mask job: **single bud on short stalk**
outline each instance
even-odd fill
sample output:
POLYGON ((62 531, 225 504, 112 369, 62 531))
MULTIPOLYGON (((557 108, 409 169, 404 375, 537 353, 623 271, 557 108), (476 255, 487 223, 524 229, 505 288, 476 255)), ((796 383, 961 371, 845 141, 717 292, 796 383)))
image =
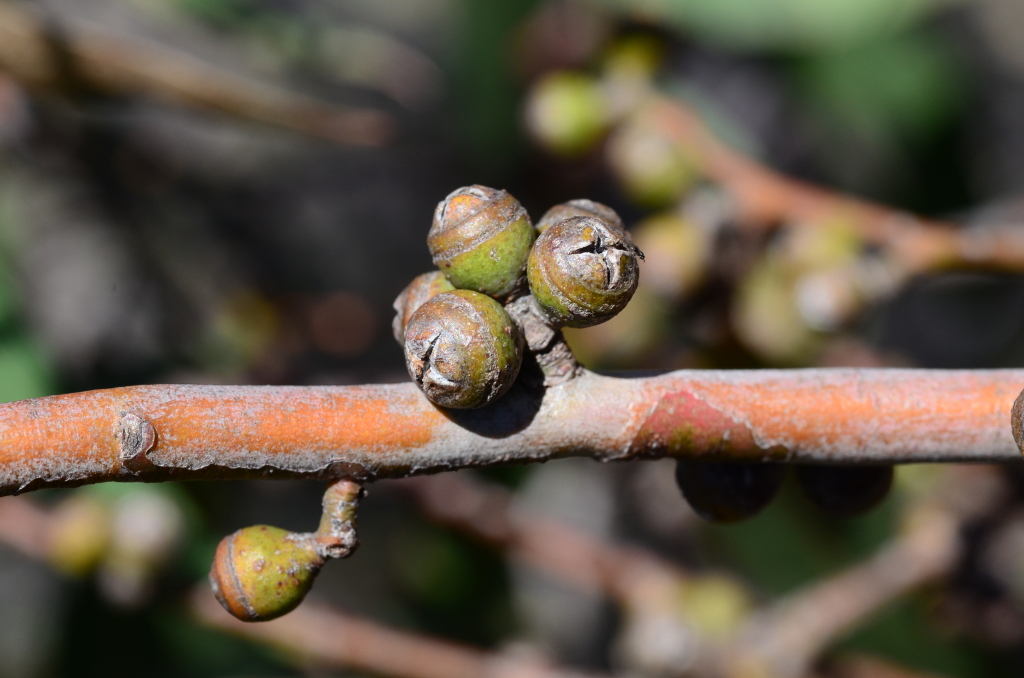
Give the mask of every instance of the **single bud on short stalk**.
POLYGON ((404 344, 405 328, 413 314, 421 305, 438 294, 454 290, 454 287, 440 270, 418 275, 400 294, 393 303, 393 307, 396 312, 392 325, 394 335, 399 344, 404 344))
POLYGON ((611 208, 603 204, 586 199, 576 199, 555 206, 549 209, 536 224, 537 233, 542 234, 553 225, 572 217, 583 216, 595 217, 603 220, 620 231, 625 233, 625 226, 620 216, 611 208))
POLYGON ((782 464, 737 462, 715 462, 681 459, 677 462, 676 481, 684 497, 698 515, 709 521, 725 523, 737 522, 754 516, 767 506, 778 492, 785 477, 786 466, 782 464))
POLYGON ((893 482, 894 470, 891 465, 856 466, 801 465, 796 467, 796 476, 804 493, 812 503, 826 513, 841 518, 855 517, 875 508, 888 494, 893 482))
POLYGON ((226 610, 243 621, 267 621, 284 615, 299 605, 308 592, 324 560, 310 535, 295 534, 279 528, 261 525, 242 529, 224 538, 217 547, 210 575, 210 581, 216 598, 226 610))
POLYGON ((525 210, 518 201, 505 191, 476 185, 459 189, 448 196, 437 206, 427 241, 434 263, 456 288, 473 290, 497 298, 505 297, 520 284, 536 233, 525 210))
POLYGON ((523 339, 520 330, 502 306, 490 297, 468 290, 457 290, 437 295, 422 305, 413 315, 406 328, 405 341, 406 365, 411 376, 432 403, 445 407, 463 409, 481 407, 501 397, 514 382, 522 363, 523 339))
POLYGON ((532 89, 527 100, 525 112, 525 122, 530 135, 547 150, 555 154, 567 157, 578 156, 594 148, 608 130, 612 116, 611 106, 598 80, 582 73, 558 72, 543 78, 532 89))
POLYGON ((593 217, 573 217, 549 227, 538 239, 530 254, 527 271, 530 289, 542 311, 552 323, 559 326, 581 328, 599 324, 613 317, 625 307, 636 289, 639 278, 638 257, 644 256, 631 242, 626 234, 604 220, 593 217))

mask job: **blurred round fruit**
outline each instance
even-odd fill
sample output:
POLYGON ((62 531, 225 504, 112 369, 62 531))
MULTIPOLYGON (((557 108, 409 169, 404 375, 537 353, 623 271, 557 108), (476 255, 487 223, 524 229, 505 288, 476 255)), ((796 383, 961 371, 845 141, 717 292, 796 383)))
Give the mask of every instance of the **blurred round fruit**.
POLYGON ((837 466, 827 465, 801 465, 796 467, 796 476, 803 491, 810 501, 823 511, 831 515, 844 518, 857 516, 873 509, 885 499, 892 485, 895 469, 890 465, 837 466))
POLYGON ((698 515, 709 521, 725 523, 737 522, 754 516, 766 507, 776 495, 781 487, 787 468, 784 464, 748 462, 716 462, 680 459, 676 468, 676 481, 684 497, 698 515))

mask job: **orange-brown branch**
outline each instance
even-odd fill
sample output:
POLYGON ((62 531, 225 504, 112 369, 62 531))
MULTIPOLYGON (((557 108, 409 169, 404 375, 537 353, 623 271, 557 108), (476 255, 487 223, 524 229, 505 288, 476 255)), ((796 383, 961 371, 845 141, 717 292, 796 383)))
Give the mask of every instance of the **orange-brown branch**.
POLYGON ((1024 370, 981 371, 816 369, 776 371, 681 371, 645 378, 612 378, 589 373, 540 393, 518 386, 496 404, 479 410, 445 411, 431 405, 413 384, 328 387, 137 386, 41 398, 0 405, 0 493, 113 480, 227 479, 258 476, 375 478, 394 477, 464 467, 580 456, 609 460, 664 456, 704 456, 720 458, 842 463, 1009 460, 1020 458, 1010 432, 1010 409, 1024 384, 1024 370))
POLYGON ((887 248, 910 273, 953 266, 986 267, 1017 271, 1024 271, 1024 228, 1008 226, 962 229, 953 223, 927 219, 875 203, 821 188, 783 175, 734 149, 715 136, 699 116, 680 101, 655 96, 639 114, 651 122, 669 139, 685 150, 707 177, 724 187, 736 202, 740 225, 750 228, 764 228, 780 223, 846 223, 857 229, 867 241, 887 248))

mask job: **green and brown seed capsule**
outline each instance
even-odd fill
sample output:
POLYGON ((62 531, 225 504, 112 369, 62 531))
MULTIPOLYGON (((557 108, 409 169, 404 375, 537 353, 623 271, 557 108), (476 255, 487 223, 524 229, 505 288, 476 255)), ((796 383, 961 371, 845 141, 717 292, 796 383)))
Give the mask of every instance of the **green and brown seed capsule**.
POLYGON ((393 307, 396 312, 392 325, 394 335, 399 344, 404 344, 405 328, 413 314, 422 304, 440 293, 451 291, 455 289, 444 274, 439 271, 433 271, 418 276, 400 293, 393 303, 393 307))
POLYGON ((210 575, 210 582, 216 597, 223 607, 236 617, 244 621, 264 621, 280 617, 298 606, 308 592, 324 560, 308 535, 298 535, 279 528, 260 525, 242 529, 224 538, 217 547, 210 575))
POLYGON ((527 213, 517 200, 505 191, 475 185, 456 190, 437 206, 427 241, 434 263, 456 288, 473 290, 497 298, 502 298, 514 290, 521 282, 530 250, 536 235, 527 213))
POLYGON ((584 216, 596 217, 605 221, 625 233, 625 226, 620 216, 611 208, 603 204, 586 199, 575 199, 555 206, 549 209, 536 224, 537 234, 542 234, 552 226, 571 217, 584 216))
POLYGON ((414 313, 407 326, 405 336, 405 354, 408 371, 430 401, 440 406, 461 409, 481 407, 501 397, 514 382, 522 363, 523 341, 520 330, 502 306, 492 298, 469 290, 457 290, 437 295, 425 303, 414 313))
POLYGON ((550 226, 538 239, 529 257, 527 272, 530 289, 542 311, 552 323, 559 326, 579 328, 600 324, 612 318, 626 306, 637 287, 639 276, 638 256, 643 256, 626 234, 602 219, 578 215, 550 226))

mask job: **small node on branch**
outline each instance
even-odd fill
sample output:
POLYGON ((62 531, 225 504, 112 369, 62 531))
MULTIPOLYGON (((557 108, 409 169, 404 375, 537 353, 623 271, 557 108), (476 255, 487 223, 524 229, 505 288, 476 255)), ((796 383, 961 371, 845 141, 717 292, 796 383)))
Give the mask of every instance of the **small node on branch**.
POLYGON ((141 470, 147 463, 145 455, 156 443, 156 430, 149 421, 142 417, 133 413, 126 413, 119 422, 116 434, 119 442, 121 463, 124 467, 133 472, 141 470))
POLYGON ((281 616, 296 608, 306 596, 321 568, 328 559, 349 557, 359 545, 355 529, 356 511, 363 492, 359 484, 349 480, 338 480, 328 488, 323 498, 323 512, 318 530, 312 533, 293 533, 279 528, 263 525, 244 528, 223 539, 217 547, 210 574, 210 581, 215 597, 227 611, 242 621, 267 621, 281 616))

